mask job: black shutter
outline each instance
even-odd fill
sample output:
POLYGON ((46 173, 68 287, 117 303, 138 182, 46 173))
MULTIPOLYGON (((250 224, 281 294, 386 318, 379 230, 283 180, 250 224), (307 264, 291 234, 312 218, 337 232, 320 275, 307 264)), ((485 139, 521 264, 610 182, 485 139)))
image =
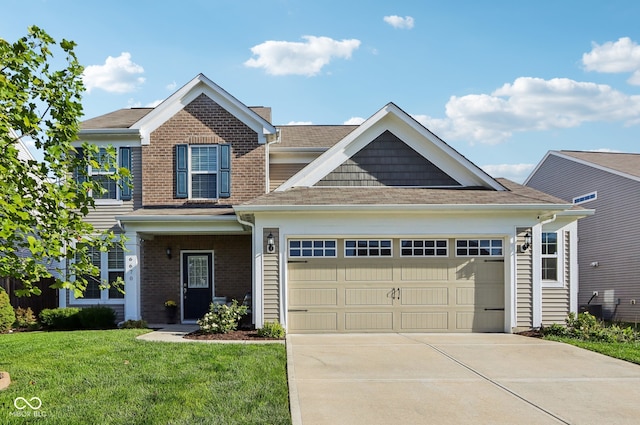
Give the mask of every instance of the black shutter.
POLYGON ((229 198, 231 190, 231 175, 230 171, 231 153, 231 146, 228 144, 220 144, 219 147, 219 164, 220 164, 218 172, 219 176, 219 198, 229 198))
POLYGON ((175 167, 176 187, 176 198, 188 198, 188 144, 180 144, 176 146, 175 167))

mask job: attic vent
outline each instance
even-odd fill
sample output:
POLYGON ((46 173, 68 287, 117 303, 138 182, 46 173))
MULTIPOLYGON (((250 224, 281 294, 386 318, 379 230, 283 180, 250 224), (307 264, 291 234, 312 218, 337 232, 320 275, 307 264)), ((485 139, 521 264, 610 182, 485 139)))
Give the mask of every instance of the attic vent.
POLYGON ((198 135, 194 136, 189 136, 189 144, 214 144, 225 143, 225 140, 220 137, 217 135, 198 135))

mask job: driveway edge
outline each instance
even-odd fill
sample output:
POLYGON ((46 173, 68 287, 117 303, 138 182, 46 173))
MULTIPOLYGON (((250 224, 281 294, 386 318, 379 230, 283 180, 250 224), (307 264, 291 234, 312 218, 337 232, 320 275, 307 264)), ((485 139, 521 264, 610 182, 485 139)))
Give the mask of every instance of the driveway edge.
POLYGON ((287 366, 287 372, 289 391, 289 400, 292 425, 302 425, 302 420, 298 393, 295 375, 295 370, 293 360, 293 345, 290 340, 290 336, 287 334, 285 344, 286 348, 287 366))

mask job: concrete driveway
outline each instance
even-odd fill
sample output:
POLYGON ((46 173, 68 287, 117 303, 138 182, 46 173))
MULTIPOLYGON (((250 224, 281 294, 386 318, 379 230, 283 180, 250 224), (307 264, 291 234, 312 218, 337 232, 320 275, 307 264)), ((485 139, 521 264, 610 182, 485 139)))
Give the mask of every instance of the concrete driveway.
POLYGON ((567 345, 514 335, 497 334, 341 334, 337 335, 288 335, 287 342, 291 407, 294 424, 520 424, 640 424, 640 366, 611 358, 567 345))

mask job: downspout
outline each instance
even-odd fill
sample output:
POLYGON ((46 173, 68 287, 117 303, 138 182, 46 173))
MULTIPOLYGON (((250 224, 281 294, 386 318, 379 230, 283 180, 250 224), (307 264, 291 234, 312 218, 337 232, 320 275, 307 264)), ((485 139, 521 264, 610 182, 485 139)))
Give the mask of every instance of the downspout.
MULTIPOLYGON (((534 267, 533 268, 533 289, 532 287, 533 295, 533 307, 532 328, 540 328, 542 325, 542 287, 541 264, 541 253, 533 249, 532 247, 534 267)), ((534 227, 533 232, 533 240, 532 245, 535 246, 537 241, 541 241, 542 227, 547 224, 554 222, 557 218, 556 213, 549 219, 540 221, 539 224, 534 227)))
MULTIPOLYGON (((255 225, 252 223, 244 220, 238 215, 236 215, 237 221, 242 225, 247 226, 251 228, 251 241, 252 263, 251 267, 252 273, 252 304, 251 308, 254 316, 253 321, 254 325, 257 322, 256 317, 258 311, 256 307, 257 305, 258 294, 253 293, 255 289, 256 283, 256 273, 255 262, 257 254, 255 250, 255 225)), ((260 300, 262 300, 262 296, 260 296, 260 300)))

